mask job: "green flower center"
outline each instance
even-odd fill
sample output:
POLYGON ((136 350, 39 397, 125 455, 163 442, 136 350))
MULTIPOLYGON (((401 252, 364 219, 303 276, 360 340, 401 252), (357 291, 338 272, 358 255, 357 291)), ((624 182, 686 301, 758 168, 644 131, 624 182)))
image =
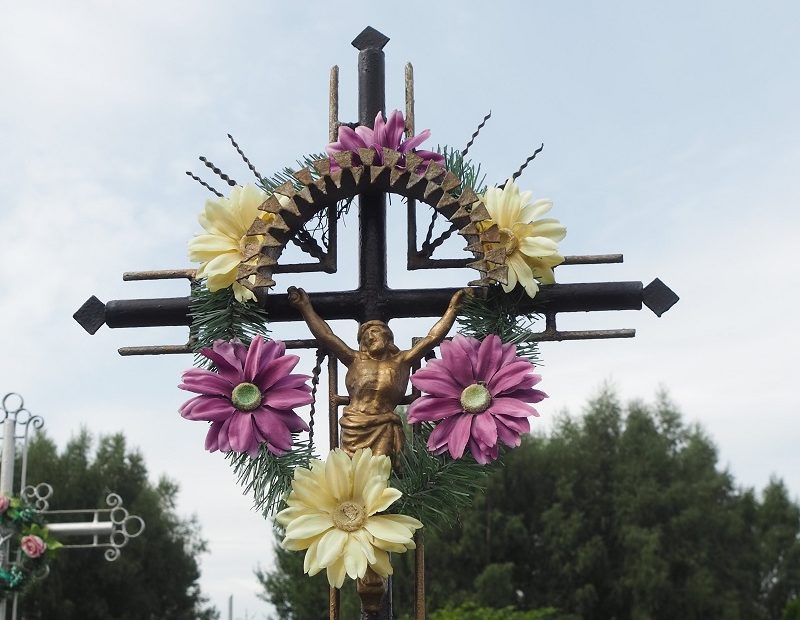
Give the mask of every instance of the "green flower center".
POLYGON ((262 395, 258 387, 254 384, 245 382, 237 385, 232 391, 231 400, 234 406, 241 411, 252 411, 259 407, 262 401, 262 395))
POLYGON ((348 532, 352 532, 361 529, 367 519, 366 509, 357 503, 348 501, 340 504, 334 511, 332 515, 332 519, 335 526, 339 529, 348 532))
POLYGON ((500 228, 499 233, 500 237, 500 241, 505 247, 506 253, 510 256, 519 249, 519 241, 511 229, 505 228, 500 228))
POLYGON ((481 384, 473 384, 464 389, 460 397, 460 402, 465 412, 475 414, 484 412, 491 405, 491 394, 487 388, 481 384))

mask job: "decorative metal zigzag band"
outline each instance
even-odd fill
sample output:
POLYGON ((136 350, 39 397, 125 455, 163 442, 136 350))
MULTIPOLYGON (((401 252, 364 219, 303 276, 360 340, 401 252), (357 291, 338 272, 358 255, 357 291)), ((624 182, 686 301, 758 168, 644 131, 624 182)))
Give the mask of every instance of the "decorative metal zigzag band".
POLYGON ((334 159, 340 168, 332 170, 330 159, 313 161, 316 176, 307 167, 292 174, 299 183, 285 182, 258 208, 274 215, 272 221, 255 220, 247 235, 264 237, 246 246, 242 262, 237 273, 237 280, 246 287, 261 293, 274 286, 273 269, 286 245, 305 223, 327 206, 370 190, 375 190, 418 200, 434 208, 456 226, 469 245, 464 249, 472 252, 476 260, 468 265, 481 273, 481 279, 468 283, 475 287, 507 282, 506 251, 496 224, 481 224, 490 219, 489 213, 471 188, 454 195, 463 184, 457 176, 432 161, 421 174, 416 173, 425 162, 415 153, 402 154, 384 147, 383 164, 375 160, 377 153, 372 149, 358 149, 358 155, 363 165, 353 164, 353 154, 349 152, 335 154, 334 159), (400 158, 405 158, 405 166, 399 166, 400 158), (250 276, 255 276, 255 283, 249 281, 250 276))

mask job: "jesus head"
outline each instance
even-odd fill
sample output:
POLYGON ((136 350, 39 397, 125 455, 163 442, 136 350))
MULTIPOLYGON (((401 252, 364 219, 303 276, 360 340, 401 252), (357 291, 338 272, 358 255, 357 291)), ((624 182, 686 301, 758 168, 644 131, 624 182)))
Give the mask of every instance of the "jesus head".
POLYGON ((366 353, 372 357, 379 356, 383 354, 394 354, 399 352, 398 348, 394 343, 392 331, 385 322, 378 320, 372 320, 364 323, 359 326, 357 337, 359 345, 359 350, 366 353))

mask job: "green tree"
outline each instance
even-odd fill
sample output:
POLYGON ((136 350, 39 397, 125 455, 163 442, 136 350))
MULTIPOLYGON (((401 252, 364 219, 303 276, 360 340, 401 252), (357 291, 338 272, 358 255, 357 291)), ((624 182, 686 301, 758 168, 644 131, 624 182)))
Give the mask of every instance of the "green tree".
POLYGON ((50 439, 40 433, 30 444, 28 478, 29 482, 47 481, 55 488, 49 507, 54 510, 105 506, 105 497, 112 491, 119 494, 132 514, 140 515, 146 522, 146 532, 125 547, 120 558, 111 563, 105 561, 102 550, 64 549, 53 562, 50 574, 25 593, 22 602, 24 616, 29 619, 90 620, 213 620, 220 615, 206 604, 197 582, 199 575, 197 557, 206 550, 195 519, 182 519, 174 512, 178 485, 163 477, 155 486, 149 482, 146 468, 140 453, 127 449, 124 437, 120 434, 99 438, 95 451, 90 433, 83 431, 60 452, 50 439))
MULTIPOLYGON (((637 402, 624 406, 607 390, 590 402, 583 417, 562 416, 550 434, 525 437, 521 447, 506 454, 505 465, 491 480, 487 491, 463 513, 459 527, 438 532, 425 528, 427 605, 437 620, 477 617, 528 620, 524 613, 573 615, 585 619, 780 620, 800 594, 800 508, 790 499, 784 485, 775 479, 760 493, 738 487, 730 474, 719 467, 715 446, 699 427, 685 424, 675 406, 661 395, 652 406, 637 402)), ((413 592, 413 558, 411 553, 392 557, 395 568, 394 598, 400 613, 410 611, 413 592)), ((285 553, 296 574, 280 595, 290 610, 300 588, 312 587, 298 578, 302 572, 302 555, 285 553)), ((280 563, 269 580, 261 580, 269 594, 284 570, 280 563)), ((294 620, 315 620, 319 615, 295 615, 294 620)))
MULTIPOLYGON (((282 532, 276 527, 275 567, 269 571, 259 568, 254 572, 263 589, 259 597, 273 605, 277 612, 277 617, 283 620, 329 620, 329 588, 325 571, 309 578, 303 571, 303 554, 282 549, 278 543, 283 537, 282 532)), ((341 618, 346 619, 359 617, 360 604, 352 582, 348 580, 340 592, 341 618)))

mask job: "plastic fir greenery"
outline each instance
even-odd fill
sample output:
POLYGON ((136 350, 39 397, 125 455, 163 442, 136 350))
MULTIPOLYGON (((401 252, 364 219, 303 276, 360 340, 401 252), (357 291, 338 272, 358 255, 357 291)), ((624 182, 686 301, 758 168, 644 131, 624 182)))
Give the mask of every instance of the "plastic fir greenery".
POLYGON ((537 334, 532 328, 539 317, 537 313, 525 314, 518 314, 519 303, 525 296, 524 290, 518 289, 510 293, 504 293, 499 285, 488 288, 485 298, 473 297, 466 299, 462 305, 457 322, 459 331, 463 334, 481 340, 490 334, 497 334, 503 342, 515 345, 519 356, 523 357, 540 366, 537 334))
MULTIPOLYGON (((241 303, 236 300, 231 287, 212 293, 202 284, 193 289, 190 313, 193 323, 193 348, 195 352, 195 367, 213 369, 213 363, 199 352, 202 348, 209 347, 217 340, 239 340, 247 346, 255 335, 263 335, 267 338, 267 313, 258 304, 251 302, 241 303)), ((279 510, 284 498, 291 488, 291 482, 296 467, 307 467, 313 455, 313 449, 309 440, 302 440, 295 437, 292 449, 283 455, 273 455, 262 445, 257 456, 253 459, 246 453, 228 452, 226 457, 233 469, 238 481, 244 488, 244 494, 252 496, 255 508, 263 512, 264 516, 270 516, 279 510)))
POLYGON ((423 423, 418 426, 420 431, 408 433, 404 449, 397 457, 390 481, 391 486, 401 491, 403 495, 392 508, 392 511, 413 517, 424 523, 426 528, 437 530, 455 525, 462 510, 472 503, 476 495, 486 488, 489 475, 502 465, 501 458, 489 465, 480 465, 469 454, 459 459, 453 459, 448 455, 434 455, 428 450, 426 443, 433 428, 433 424, 423 423))
POLYGON ((295 437, 293 449, 285 454, 278 456, 271 454, 263 444, 257 457, 253 458, 243 453, 229 452, 226 457, 232 467, 240 485, 244 487, 244 493, 253 496, 254 508, 262 512, 265 517, 271 516, 284 507, 285 499, 290 491, 295 469, 299 467, 308 468, 312 459, 317 458, 309 440, 303 440, 295 437))
POLYGON ((462 182, 462 186, 452 191, 456 195, 465 188, 470 188, 477 194, 484 194, 487 188, 486 181, 486 175, 482 173, 480 163, 476 164, 465 156, 463 152, 448 146, 437 147, 437 149, 445 158, 444 167, 458 177, 462 182))
POLYGON ((216 340, 230 340, 237 339, 247 345, 256 334, 267 335, 266 325, 268 321, 267 313, 255 303, 243 303, 236 301, 231 287, 211 293, 203 283, 193 288, 190 312, 192 323, 192 339, 195 356, 195 366, 209 368, 211 361, 198 353, 201 349, 211 347, 216 340))

